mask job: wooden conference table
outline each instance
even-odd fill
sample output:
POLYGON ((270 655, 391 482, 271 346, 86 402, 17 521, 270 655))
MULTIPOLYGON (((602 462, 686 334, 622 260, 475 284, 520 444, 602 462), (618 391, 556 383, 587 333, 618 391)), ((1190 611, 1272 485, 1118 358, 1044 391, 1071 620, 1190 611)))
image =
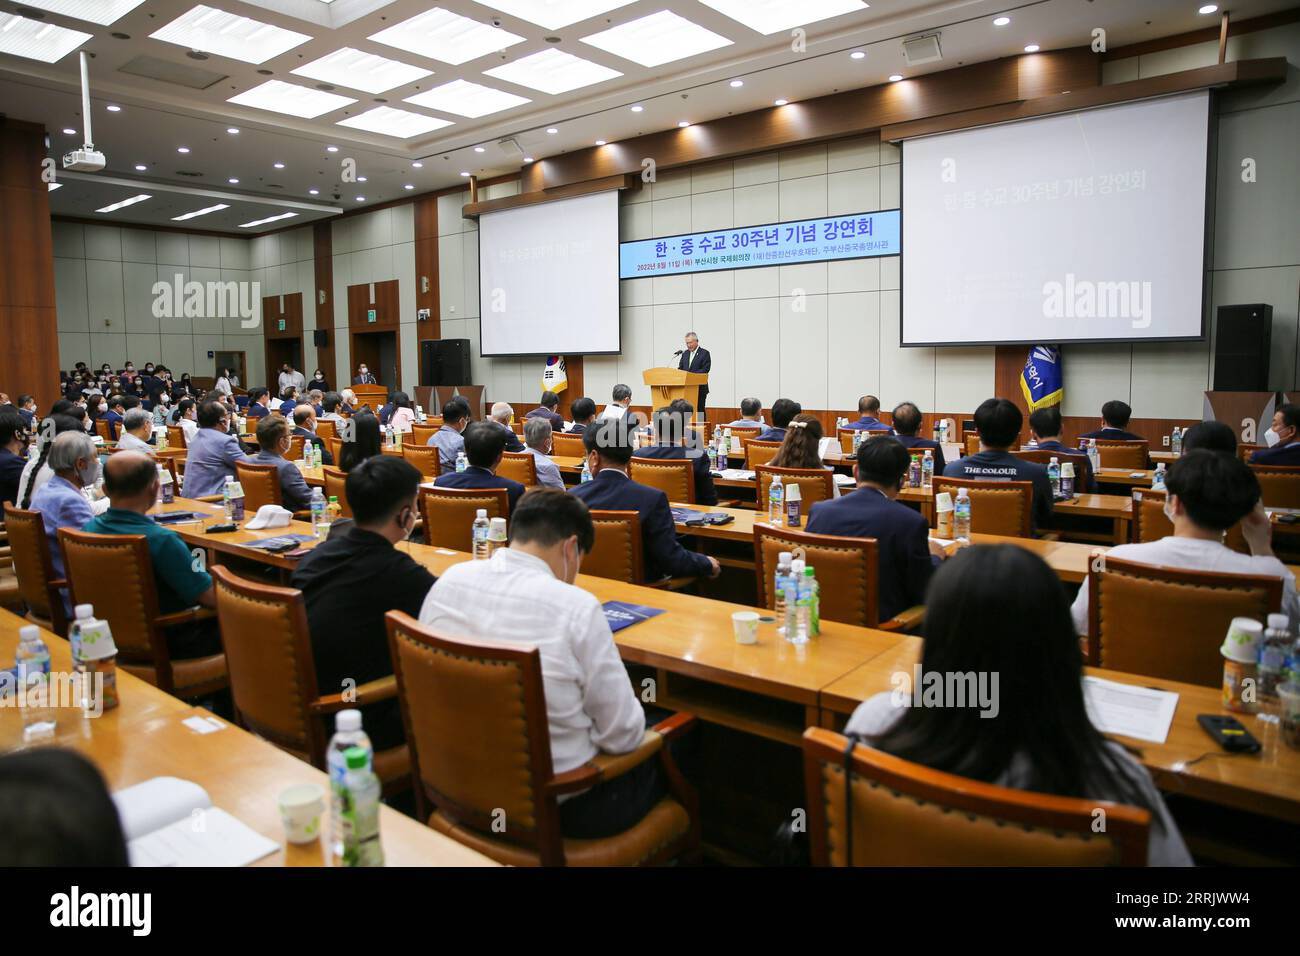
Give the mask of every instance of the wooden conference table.
MULTIPOLYGON (((581 574, 577 583, 602 601, 617 600, 659 608, 666 612, 615 634, 615 642, 625 662, 656 669, 656 702, 668 708, 689 710, 708 722, 796 746, 806 725, 834 726, 859 702, 877 691, 891 689, 889 676, 900 669, 909 670, 921 644, 918 638, 824 620, 822 634, 807 645, 791 645, 777 634, 775 622, 760 623, 758 644, 741 646, 734 641, 730 618, 733 611, 753 610, 770 617, 768 611, 581 574)), ((1135 743, 1136 749, 1163 789, 1300 823, 1300 753, 1278 744, 1276 728, 1248 718, 1248 726, 1265 744, 1265 752, 1255 758, 1223 755, 1194 722, 1199 713, 1223 713, 1218 690, 1099 670, 1092 673, 1121 682, 1172 690, 1181 695, 1170 736, 1165 744, 1135 743)), ((175 527, 189 543, 279 567, 292 566, 293 560, 244 548, 238 542, 289 532, 308 533, 307 524, 295 521, 288 529, 207 535, 196 525, 175 527)), ((1042 554, 1064 579, 1081 579, 1095 547, 1037 540, 976 536, 977 541, 1017 544, 1042 554)), ((407 542, 398 546, 437 575, 469 554, 407 542)), ((163 510, 201 510, 215 507, 181 499, 163 510)), ((704 534, 724 532, 729 526, 689 530, 704 534)))
MULTIPOLYGON (((216 805, 282 847, 256 863, 261 866, 329 866, 327 840, 299 846, 286 843, 276 801, 283 789, 296 784, 317 784, 328 801, 328 779, 324 773, 231 724, 205 735, 190 729, 182 721, 193 715, 211 717, 210 712, 190 705, 119 669, 117 675, 120 705, 98 717, 84 717, 80 709, 60 709, 53 745, 79 751, 98 767, 112 792, 160 776, 175 776, 201 785, 216 805)), ((493 861, 389 807, 381 806, 381 834, 387 866, 495 866, 493 861)), ((0 754, 23 747, 21 714, 16 707, 0 707, 0 754)), ((18 628, 27 622, 7 611, 0 610, 0 661, 12 661, 18 642, 18 628)), ((50 649, 52 672, 71 671, 69 642, 46 631, 42 635, 50 649)))

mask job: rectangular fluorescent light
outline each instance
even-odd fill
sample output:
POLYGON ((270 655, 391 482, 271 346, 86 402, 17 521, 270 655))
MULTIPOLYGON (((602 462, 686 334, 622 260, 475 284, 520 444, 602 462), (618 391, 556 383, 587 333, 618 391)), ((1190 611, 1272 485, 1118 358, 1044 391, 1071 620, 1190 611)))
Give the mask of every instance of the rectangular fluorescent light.
POLYGON ((475 0, 481 4, 549 29, 557 29, 633 3, 636 0, 543 0, 475 0))
POLYGON ((286 212, 281 214, 250 222, 239 225, 239 228, 249 228, 267 224, 272 222, 294 217, 298 215, 296 212, 286 212))
POLYGON ((370 36, 371 40, 416 54, 456 65, 464 63, 489 53, 496 52, 523 41, 523 37, 476 21, 444 9, 435 7, 370 36))
POLYGON ((559 50, 551 48, 489 70, 484 71, 486 75, 551 94, 559 94, 622 76, 621 72, 559 50))
POLYGON ((768 35, 849 13, 865 10, 870 5, 860 0, 699 0, 706 6, 763 34, 768 35))
POLYGON ((198 217, 229 208, 229 204, 219 204, 197 210, 172 218, 172 221, 183 221, 198 217))
POLYGON ((732 41, 668 10, 658 12, 582 38, 583 42, 649 68, 730 45, 732 41))
POLYGON ((380 105, 358 116, 339 121, 336 125, 402 138, 408 138, 452 125, 451 121, 431 117, 421 114, 380 105))
POLYGON ((200 4, 150 35, 151 37, 186 48, 217 55, 253 64, 260 64, 312 39, 312 37, 249 18, 200 4))
POLYGON ((22 6, 35 8, 102 25, 109 25, 142 4, 145 0, 23 0, 22 6))
POLYGON ((460 79, 458 79, 405 99, 405 102, 470 118, 476 118, 531 102, 528 98, 460 79))
POLYGON ((102 213, 111 213, 121 209, 152 198, 150 194, 140 194, 98 209, 95 212, 102 213))
POLYGON ((371 94, 378 94, 432 75, 433 71, 348 47, 344 47, 332 53, 292 70, 293 74, 327 83, 359 90, 371 94))
POLYGON ((226 102, 303 118, 313 118, 356 102, 353 98, 300 86, 277 80, 269 80, 254 88, 230 98, 226 102))
POLYGON ((92 34, 77 31, 12 14, 0 13, 0 54, 6 54, 53 64, 92 38, 92 34))

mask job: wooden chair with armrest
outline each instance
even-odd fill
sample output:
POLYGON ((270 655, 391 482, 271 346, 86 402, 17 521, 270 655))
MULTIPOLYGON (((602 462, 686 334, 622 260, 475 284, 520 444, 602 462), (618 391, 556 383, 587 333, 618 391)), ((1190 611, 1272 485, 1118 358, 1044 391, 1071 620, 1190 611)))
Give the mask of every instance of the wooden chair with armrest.
POLYGON ((180 426, 170 425, 166 427, 169 447, 177 449, 183 449, 187 448, 187 442, 184 429, 180 426))
POLYGON ((1259 482, 1262 501, 1266 507, 1293 509, 1300 508, 1300 466, 1279 466, 1255 464, 1249 466, 1259 482))
POLYGON ((808 727, 803 736, 805 783, 812 861, 815 866, 1144 866, 1147 860, 1150 814, 1146 809, 1086 798, 1064 797, 1003 787, 932 769, 866 746, 826 729, 808 727), (1098 807, 1105 810, 1105 831, 1095 832, 1098 807))
POLYGON ((335 421, 318 419, 316 423, 316 427, 315 431, 316 435, 324 441, 334 437, 338 437, 338 433, 335 421))
POLYGON ((103 535, 60 528, 58 535, 64 558, 72 604, 93 604, 97 617, 108 621, 118 650, 117 666, 166 692, 185 699, 200 699, 228 686, 225 655, 221 653, 197 658, 171 660, 165 629, 214 617, 215 611, 198 606, 163 615, 160 611, 156 584, 147 542, 143 535, 103 535))
POLYGON ((766 507, 773 478, 779 475, 787 489, 792 485, 799 485, 802 503, 801 509, 805 522, 813 504, 821 501, 833 499, 834 495, 833 471, 823 468, 790 468, 765 465, 760 465, 755 468, 757 484, 757 501, 760 507, 766 507))
POLYGON ((756 439, 743 439, 742 444, 744 452, 744 465, 746 470, 753 470, 759 465, 767 464, 776 454, 782 443, 769 441, 760 441, 756 439))
POLYGON ((336 497, 340 508, 340 517, 353 518, 351 509, 346 497, 346 479, 347 473, 337 468, 325 465, 322 470, 323 474, 323 493, 328 502, 329 497, 336 497))
MULTIPOLYGON (((245 513, 251 516, 261 507, 270 504, 282 507, 283 499, 278 469, 275 465, 237 461, 235 465, 236 479, 243 488, 245 496, 245 513)), ((294 512, 294 518, 300 520, 310 520, 311 514, 309 510, 294 512)))
POLYGON ((495 473, 500 477, 508 478, 530 488, 537 485, 535 457, 526 451, 519 453, 504 452, 495 473))
POLYGON ((433 424, 432 421, 424 423, 412 423, 410 439, 410 444, 426 445, 429 440, 441 427, 441 419, 437 424, 433 424))
MULTIPOLYGON (((1163 489, 1135 488, 1130 491, 1133 503, 1132 539, 1133 543, 1148 543, 1174 534, 1174 526, 1164 514, 1166 493, 1163 489)), ((1250 550, 1243 533, 1241 522, 1237 522, 1224 535, 1223 544, 1238 553, 1249 554, 1250 550)))
POLYGON ((509 518, 509 497, 506 489, 463 489, 421 485, 419 493, 419 505, 424 524, 426 540, 429 545, 469 553, 473 551, 472 526, 478 509, 486 509, 489 519, 496 517, 509 518))
POLYGON ((26 619, 61 636, 66 635, 68 623, 60 589, 67 586, 66 580, 55 578, 49 541, 45 531, 42 515, 37 511, 17 509, 6 504, 4 512, 5 524, 20 596, 26 605, 26 619))
POLYGON ((392 656, 411 759, 418 814, 432 828, 502 863, 520 866, 621 866, 652 865, 698 855, 700 835, 696 794, 673 762, 666 743, 689 730, 695 718, 682 712, 646 732, 641 745, 623 755, 599 754, 587 763, 563 773, 554 772, 539 650, 527 645, 451 639, 422 626, 400 611, 386 614, 392 656), (655 759, 660 760, 669 791, 643 819, 622 833, 603 839, 568 839, 561 832, 558 797, 588 789, 655 759), (501 833, 494 824, 503 812, 509 824, 501 833))
POLYGON ((583 558, 583 573, 639 585, 670 590, 686 590, 698 581, 695 577, 665 578, 655 581, 645 580, 643 543, 639 512, 593 509, 590 513, 595 530, 595 540, 592 551, 583 558))
MULTIPOLYGON (((225 567, 212 567, 216 601, 234 705, 241 726, 318 769, 327 771, 326 750, 332 731, 327 719, 344 709, 360 707, 397 698, 397 682, 392 675, 362 684, 350 693, 320 693, 303 595, 298 589, 273 586, 240 578, 225 567)), ((409 750, 404 744, 374 753, 373 768, 387 796, 410 788, 409 750)))
POLYGON ((692 504, 696 502, 694 468, 692 460, 684 458, 674 459, 642 458, 634 455, 629 462, 628 475, 633 481, 665 491, 669 501, 692 504))
POLYGON ((754 542, 760 603, 770 609, 775 608, 774 580, 780 553, 801 549, 808 564, 815 567, 821 595, 820 619, 891 631, 906 631, 916 628, 923 620, 924 606, 914 606, 885 621, 880 621, 878 541, 873 538, 857 538, 815 534, 761 523, 754 524, 754 542))
POLYGON ((1281 609, 1283 587, 1282 578, 1257 575, 1232 574, 1153 566, 1101 555, 1094 563, 1088 578, 1089 604, 1087 664, 1162 679, 1209 686, 1220 686, 1223 678, 1223 661, 1219 650, 1232 619, 1241 616, 1262 620, 1281 609))
POLYGON ((440 451, 437 447, 405 443, 402 447, 402 457, 419 470, 423 478, 430 481, 437 478, 440 473, 440 451))
POLYGON ((1120 440, 1096 439, 1101 468, 1121 468, 1131 470, 1144 470, 1150 467, 1149 450, 1149 442, 1120 440))
POLYGON ((558 457, 567 457, 584 458, 587 454, 584 443, 583 435, 579 434, 552 433, 552 455, 558 457))
POLYGON ((967 488, 971 501, 971 531, 977 533, 1031 538, 1033 485, 1028 481, 994 481, 934 476, 932 484, 933 493, 949 492, 955 504, 960 488, 967 488))

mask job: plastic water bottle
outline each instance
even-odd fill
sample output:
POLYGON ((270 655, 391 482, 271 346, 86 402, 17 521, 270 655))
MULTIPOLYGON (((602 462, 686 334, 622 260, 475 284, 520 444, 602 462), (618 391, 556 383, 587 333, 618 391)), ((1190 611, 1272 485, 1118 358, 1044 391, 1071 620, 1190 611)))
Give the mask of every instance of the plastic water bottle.
POLYGON ((343 781, 342 806, 342 842, 341 863, 348 867, 382 867, 384 862, 380 833, 379 814, 381 790, 379 780, 370 768, 371 756, 367 749, 355 746, 347 749, 343 755, 346 765, 343 781))
POLYGON ((710 472, 718 470, 718 457, 716 445, 711 442, 706 449, 708 460, 708 465, 710 472))
POLYGON ((584 458, 580 478, 580 483, 586 483, 591 481, 593 477, 588 460, 584 458))
POLYGON ((1060 468, 1060 463, 1058 458, 1054 456, 1050 458, 1048 469, 1048 475, 1051 486, 1053 497, 1056 498, 1060 496, 1061 489, 1060 468))
POLYGON ((394 430, 391 424, 388 424, 385 429, 386 444, 391 446, 395 444, 394 430))
POLYGON ((774 578, 774 615, 778 624, 778 633, 784 634, 785 630, 786 606, 786 591, 792 574, 791 567, 793 556, 791 552, 780 552, 778 556, 778 562, 774 578))
POLYGON ((774 475, 769 488, 769 507, 768 522, 773 525, 782 525, 784 517, 784 501, 785 497, 783 483, 780 475, 774 475))
POLYGON ((794 619, 793 631, 787 631, 787 639, 796 644, 805 644, 810 640, 811 630, 812 598, 812 586, 813 582, 807 575, 807 567, 796 572, 794 619))
POLYGON ((1174 456, 1181 456, 1183 441, 1183 434, 1181 428, 1175 427, 1173 430, 1170 443, 1171 447, 1171 451, 1174 456))
POLYGON ((815 575, 815 569, 811 566, 806 566, 804 573, 804 578, 809 594, 809 604, 808 631, 809 637, 820 636, 820 587, 815 575))
POLYGON ((19 683, 18 693, 22 695, 21 708, 24 743, 53 737, 56 727, 56 713, 50 695, 50 653, 36 625, 24 625, 19 630, 19 643, 16 654, 17 675, 19 683))
POLYGON ((733 435, 731 428, 724 429, 724 438, 728 454, 741 452, 744 449, 739 435, 733 435))
POLYGON ((223 486, 223 511, 226 522, 231 522, 233 519, 234 480, 232 476, 226 476, 223 486))
POLYGON ((458 474, 466 471, 468 467, 468 461, 465 452, 458 452, 455 462, 455 470, 458 474))
POLYGON ((317 539, 323 539, 328 530, 327 503, 320 488, 313 488, 311 493, 310 508, 313 536, 317 539))
POLYGON ((954 539, 969 543, 971 532, 971 502, 967 488, 959 488, 957 499, 954 505, 953 524, 954 539))
POLYGON ((908 483, 909 487, 916 488, 920 487, 922 483, 922 472, 920 454, 911 454, 908 472, 908 483))
POLYGON ((495 517, 490 519, 487 541, 487 552, 489 558, 498 551, 507 547, 508 541, 507 522, 504 517, 495 517))
POLYGON ((1153 490, 1165 490, 1166 486, 1166 465, 1161 461, 1156 468, 1153 477, 1152 486, 1153 490))
POLYGON ((486 509, 478 509, 472 525, 472 550, 473 558, 477 560, 490 558, 488 539, 490 524, 486 509))
POLYGON ((1099 450, 1095 439, 1089 439, 1087 452, 1093 475, 1097 475, 1101 467, 1100 456, 1099 450))
POLYGON ((69 640, 74 671, 81 680, 79 705, 87 713, 92 712, 98 703, 103 712, 118 706, 119 701, 116 684, 116 658, 118 653, 108 621, 95 618, 92 604, 78 604, 74 610, 74 620, 69 630, 69 640), (97 675, 101 675, 97 702, 94 684, 97 675))
POLYGON ((329 496, 326 512, 327 514, 327 523, 330 528, 341 519, 341 508, 337 496, 329 496))
POLYGON ((783 630, 786 640, 795 643, 802 643, 807 641, 806 630, 802 641, 799 640, 798 619, 798 605, 800 586, 806 566, 804 559, 793 559, 791 563, 791 572, 786 582, 784 606, 784 620, 785 626, 783 630))
POLYGON ((1289 617, 1285 614, 1268 614, 1267 625, 1259 649, 1259 687, 1261 697, 1276 698, 1278 684, 1284 682, 1287 656, 1291 648, 1293 641, 1289 626, 1289 617))
POLYGON ((931 490, 934 472, 934 461, 932 449, 925 449, 921 466, 921 487, 925 490, 931 490))
POLYGON ((345 781, 347 770, 345 752, 354 747, 361 749, 367 754, 367 767, 373 758, 373 749, 370 740, 362 728, 362 716, 360 710, 348 709, 337 713, 335 721, 335 732, 327 747, 327 764, 331 795, 330 836, 331 852, 337 860, 343 856, 344 846, 343 828, 345 781))

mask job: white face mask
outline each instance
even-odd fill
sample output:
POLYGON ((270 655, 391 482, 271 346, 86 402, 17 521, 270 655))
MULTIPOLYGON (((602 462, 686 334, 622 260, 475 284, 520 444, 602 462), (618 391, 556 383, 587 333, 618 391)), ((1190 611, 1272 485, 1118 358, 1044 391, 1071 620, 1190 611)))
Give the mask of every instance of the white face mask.
POLYGON ((1167 497, 1162 509, 1165 516, 1170 522, 1171 524, 1175 523, 1175 514, 1172 508, 1170 500, 1167 497))
POLYGON ((85 468, 78 469, 78 475, 84 486, 88 487, 94 485, 98 478, 100 464, 98 458, 94 458, 85 468))
POLYGON ((1276 445, 1280 439, 1280 438, 1274 429, 1271 427, 1265 432, 1264 437, 1268 447, 1272 447, 1276 445))

